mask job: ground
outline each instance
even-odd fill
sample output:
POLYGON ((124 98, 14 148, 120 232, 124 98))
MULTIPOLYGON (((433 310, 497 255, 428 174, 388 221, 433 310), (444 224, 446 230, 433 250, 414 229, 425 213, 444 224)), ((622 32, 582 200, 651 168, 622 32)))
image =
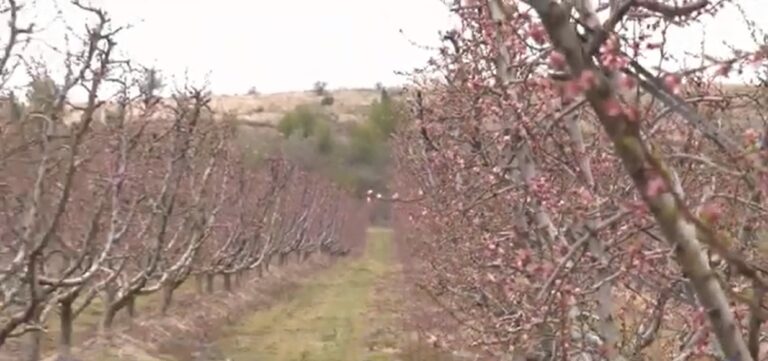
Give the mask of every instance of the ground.
MULTIPOLYGON (((366 248, 361 257, 348 257, 331 264, 321 262, 315 265, 293 265, 244 287, 242 291, 231 295, 222 293, 204 296, 213 299, 205 301, 192 288, 183 290, 184 298, 173 315, 163 318, 156 317, 152 298, 145 299, 140 305, 145 315, 122 329, 120 335, 107 345, 87 341, 77 351, 78 360, 123 361, 436 361, 449 359, 408 336, 401 326, 402 306, 406 296, 401 291, 401 267, 395 259, 390 231, 385 229, 370 229, 366 248)), ((82 338, 89 334, 88 329, 94 328, 100 310, 97 306, 82 319, 78 329, 82 338)), ((50 340, 46 349, 51 350, 53 345, 50 340)), ((49 336, 55 336, 55 326, 49 336)))
POLYGON ((403 304, 408 296, 403 294, 401 268, 395 259, 390 230, 384 229, 371 229, 366 249, 361 258, 349 258, 314 276, 303 280, 302 287, 291 296, 288 301, 266 310, 253 312, 235 324, 224 328, 213 346, 216 361, 434 361, 446 361, 455 359, 418 341, 402 328, 403 304))
POLYGON ((389 334, 372 332, 385 327, 389 315, 372 313, 377 302, 375 291, 377 284, 386 281, 393 271, 389 232, 381 230, 373 230, 365 253, 361 258, 344 260, 321 273, 306 280, 302 288, 297 291, 290 300, 267 310, 252 313, 240 322, 225 329, 216 344, 220 354, 234 361, 268 360, 279 361, 309 360, 316 361, 336 361, 385 360, 395 350, 374 343, 385 343, 389 334))

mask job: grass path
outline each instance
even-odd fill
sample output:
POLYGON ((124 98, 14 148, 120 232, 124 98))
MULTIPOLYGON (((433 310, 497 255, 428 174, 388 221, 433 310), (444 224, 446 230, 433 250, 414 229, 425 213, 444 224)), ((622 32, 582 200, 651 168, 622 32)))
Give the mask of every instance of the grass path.
POLYGON ((369 232, 368 245, 363 257, 344 260, 306 280, 304 286, 287 302, 277 305, 272 308, 247 315, 238 323, 224 329, 215 347, 232 361, 336 361, 389 360, 387 353, 371 351, 367 345, 374 324, 385 322, 386 315, 373 315, 376 295, 376 286, 389 274, 394 271, 390 234, 387 230, 374 229, 369 232))

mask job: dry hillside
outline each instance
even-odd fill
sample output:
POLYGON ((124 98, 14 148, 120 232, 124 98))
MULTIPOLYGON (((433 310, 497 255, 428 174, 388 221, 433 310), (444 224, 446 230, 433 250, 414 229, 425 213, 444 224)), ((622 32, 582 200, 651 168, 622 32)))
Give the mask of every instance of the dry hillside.
MULTIPOLYGON (((298 91, 259 95, 240 95, 218 96, 213 99, 212 106, 217 112, 235 114, 239 119, 263 122, 276 122, 287 112, 302 104, 320 104, 322 97, 310 91, 298 91)), ((364 113, 372 101, 379 98, 379 91, 372 89, 355 89, 351 90, 341 89, 327 92, 334 98, 333 104, 328 107, 331 112, 337 116, 340 122, 355 121, 364 113)))
MULTIPOLYGON (((319 105, 324 97, 318 95, 311 91, 296 91, 279 93, 252 95, 214 95, 210 106, 218 116, 226 115, 228 119, 235 118, 242 122, 260 124, 276 124, 285 113, 302 104, 319 105)), ((339 89, 337 90, 328 90, 327 94, 333 97, 333 104, 326 107, 336 120, 342 123, 353 121, 359 121, 365 114, 370 104, 380 96, 379 91, 374 89, 339 89)), ((103 119, 104 115, 117 109, 117 104, 108 102, 97 115, 97 119, 103 119)), ((67 117, 66 122, 70 123, 79 119, 80 113, 73 110, 67 117)), ((170 116, 169 114, 158 113, 154 115, 158 117, 170 116)), ((397 93, 397 89, 392 89, 389 93, 397 93)))

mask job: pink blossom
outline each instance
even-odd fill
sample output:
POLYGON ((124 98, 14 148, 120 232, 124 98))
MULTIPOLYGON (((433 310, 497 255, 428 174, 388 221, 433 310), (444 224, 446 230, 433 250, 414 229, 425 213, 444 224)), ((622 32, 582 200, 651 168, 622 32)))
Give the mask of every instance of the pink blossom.
POLYGON ((662 177, 657 175, 653 177, 647 182, 645 190, 645 194, 650 198, 655 198, 668 190, 665 182, 662 177))

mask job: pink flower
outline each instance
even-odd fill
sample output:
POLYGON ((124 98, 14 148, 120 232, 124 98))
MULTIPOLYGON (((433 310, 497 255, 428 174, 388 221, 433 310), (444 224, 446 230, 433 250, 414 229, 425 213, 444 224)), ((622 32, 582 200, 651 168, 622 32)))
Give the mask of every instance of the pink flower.
POLYGON ((592 204, 595 200, 593 195, 588 189, 584 188, 580 188, 578 192, 580 199, 582 203, 588 205, 592 204))
POLYGON ((680 78, 678 76, 671 74, 669 74, 665 76, 663 81, 665 85, 672 93, 677 94, 680 92, 680 88, 681 82, 680 78))
POLYGON ((744 141, 749 144, 752 144, 757 140, 759 135, 755 129, 751 128, 748 128, 750 129, 745 130, 742 136, 743 136, 744 141))
POLYGON ((596 85, 597 78, 593 70, 584 70, 580 75, 579 81, 579 85, 580 85, 582 89, 587 90, 591 88, 595 85, 596 85))
POLYGON ((532 26, 529 32, 529 34, 536 43, 540 45, 545 43, 546 39, 546 31, 542 25, 541 24, 537 24, 532 26))
POLYGON ((603 103, 603 109, 606 113, 608 115, 612 117, 620 116, 618 115, 622 114, 622 110, 623 112, 622 106, 618 101, 618 100, 611 98, 613 99, 609 99, 603 103))
POLYGON ((621 74, 619 78, 619 84, 620 88, 627 90, 629 90, 635 88, 636 84, 636 82, 634 78, 625 74, 621 74))
POLYGON ((624 112, 630 122, 636 122, 640 121, 640 114, 638 109, 634 106, 629 106, 624 108, 624 112))
POLYGON ((723 210, 721 205, 714 202, 710 202, 702 206, 701 210, 699 215, 702 219, 704 221, 711 224, 716 224, 719 220, 723 214, 723 210))
POLYGON ((561 53, 556 51, 554 51, 550 53, 549 58, 549 62, 551 66, 555 69, 560 70, 564 69, 566 65, 566 60, 565 56, 561 53))
POLYGON ((666 184, 663 179, 659 176, 655 176, 648 181, 646 185, 645 193, 647 197, 654 198, 664 193, 667 189, 666 184))
POLYGON ((563 95, 566 99, 571 100, 579 96, 584 90, 584 89, 579 82, 572 80, 565 83, 563 89, 563 95))

